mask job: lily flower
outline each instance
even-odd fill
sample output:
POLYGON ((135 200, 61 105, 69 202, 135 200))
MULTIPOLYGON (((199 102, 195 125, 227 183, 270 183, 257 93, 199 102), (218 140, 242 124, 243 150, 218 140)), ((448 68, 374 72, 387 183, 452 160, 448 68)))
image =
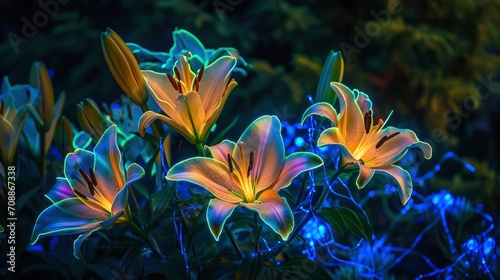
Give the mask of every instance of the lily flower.
POLYGON ((55 204, 50 206, 39 215, 32 233, 31 244, 36 243, 38 239, 47 236, 81 234, 74 242, 74 254, 77 259, 81 257, 80 248, 84 240, 97 230, 109 227, 113 224, 129 223, 128 206, 128 200, 129 186, 144 175, 144 169, 135 163, 129 165, 126 172, 124 172, 121 155, 116 142, 117 132, 116 126, 112 125, 106 131, 92 152, 85 150, 78 149, 74 152, 67 155, 65 160, 64 177, 57 178, 56 183, 52 190, 45 196, 55 204))
POLYGON ((426 160, 432 156, 432 148, 428 143, 420 141, 412 130, 390 127, 384 128, 384 121, 380 120, 374 125, 372 111, 372 104, 367 95, 359 91, 354 92, 344 85, 339 83, 330 83, 339 98, 340 108, 339 114, 329 103, 321 102, 313 105, 304 112, 302 122, 311 115, 318 115, 329 118, 335 126, 327 129, 322 132, 318 140, 318 146, 331 145, 337 146, 340 150, 342 158, 342 165, 353 163, 359 166, 359 174, 355 183, 359 189, 364 187, 371 179, 376 171, 389 176, 396 180, 401 202, 405 205, 412 194, 412 179, 408 172, 394 164, 404 156, 410 148, 416 147, 422 151, 426 160))
POLYGON ((138 131, 143 137, 145 128, 157 119, 165 123, 185 137, 191 144, 199 144, 204 143, 212 127, 217 120, 231 91, 237 84, 234 79, 228 82, 231 73, 236 64, 235 57, 225 56, 220 58, 205 68, 203 67, 195 74, 191 69, 188 60, 188 56, 179 55, 179 59, 174 67, 174 76, 143 69, 142 73, 153 98, 167 116, 152 111, 148 111, 143 114, 139 121, 138 131))
POLYGON ((215 196, 209 203, 206 218, 211 232, 217 241, 226 221, 236 207, 241 206, 257 212, 262 220, 285 240, 286 240, 294 227, 294 219, 293 214, 285 198, 279 196, 278 191, 288 186, 296 176, 305 171, 321 166, 323 162, 317 155, 307 152, 296 152, 285 157, 285 152, 279 119, 275 116, 263 116, 254 121, 244 132, 237 143, 227 140, 209 148, 213 158, 201 157, 195 157, 179 162, 170 169, 166 177, 168 180, 181 181, 187 181, 204 187, 215 196))
POLYGON ((14 96, 7 94, 0 94, 0 133, 1 137, 0 148, 0 162, 6 167, 12 164, 14 160, 15 152, 17 151, 17 147, 26 115, 26 111, 24 107, 17 109, 14 104, 14 96))
POLYGON ((104 57, 113 76, 121 88, 134 103, 140 106, 146 104, 148 97, 145 87, 144 80, 140 72, 140 69, 138 63, 131 50, 127 46, 121 37, 116 32, 109 28, 101 34, 101 44, 104 57))

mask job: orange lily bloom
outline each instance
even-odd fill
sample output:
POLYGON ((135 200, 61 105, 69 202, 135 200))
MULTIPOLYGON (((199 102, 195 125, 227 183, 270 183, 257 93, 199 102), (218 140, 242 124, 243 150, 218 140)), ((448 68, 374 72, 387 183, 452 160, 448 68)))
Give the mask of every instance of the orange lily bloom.
POLYGON ((422 151, 426 160, 432 156, 432 147, 427 143, 420 141, 413 131, 391 127, 384 128, 384 121, 380 119, 378 123, 373 124, 372 104, 367 95, 356 90, 354 92, 341 83, 330 83, 338 97, 340 105, 339 114, 329 103, 321 102, 313 105, 304 112, 302 122, 311 115, 318 115, 329 118, 335 126, 327 129, 322 132, 318 140, 318 146, 333 145, 339 147, 342 157, 342 165, 353 163, 359 166, 359 174, 356 181, 357 188, 363 188, 371 179, 376 171, 389 176, 396 180, 401 202, 405 205, 412 194, 412 179, 408 172, 394 164, 402 158, 410 148, 415 147, 422 151))
POLYGON ((221 57, 205 68, 203 67, 195 74, 191 69, 187 56, 180 55, 178 60, 174 67, 174 76, 147 70, 141 71, 144 77, 151 94, 155 101, 167 116, 151 111, 146 112, 140 117, 138 129, 139 133, 144 136, 144 129, 157 119, 165 123, 185 137, 191 144, 199 144, 204 143, 213 125, 217 120, 231 91, 237 84, 234 79, 228 83, 230 75, 236 64, 236 58, 228 56, 221 57))
POLYGON ((281 124, 276 116, 263 116, 253 122, 244 132, 237 143, 227 140, 209 148, 213 158, 203 157, 195 157, 179 162, 170 169, 166 177, 168 180, 181 181, 187 181, 202 186, 212 193, 216 198, 211 199, 206 216, 209 228, 214 237, 218 240, 226 220, 237 206, 243 206, 250 210, 257 212, 262 220, 285 240, 287 239, 294 227, 294 216, 285 198, 279 196, 278 191, 288 186, 296 176, 305 171, 321 166, 323 162, 317 155, 307 152, 296 152, 285 157, 285 150, 281 133, 281 124))

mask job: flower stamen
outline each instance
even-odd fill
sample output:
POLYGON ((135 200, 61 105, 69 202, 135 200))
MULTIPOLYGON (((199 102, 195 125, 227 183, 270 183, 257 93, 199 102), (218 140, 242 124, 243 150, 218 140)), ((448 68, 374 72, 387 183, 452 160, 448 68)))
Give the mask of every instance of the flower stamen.
POLYGON ((399 133, 400 135, 400 132, 396 132, 388 136, 384 135, 379 141, 376 145, 375 148, 377 149, 381 147, 385 142, 394 137, 398 135, 399 133))
POLYGON ((369 111, 365 113, 364 119, 365 131, 367 135, 370 132, 371 126, 372 111, 370 109, 369 111))
POLYGON ((175 76, 179 82, 180 80, 181 82, 181 76, 179 71, 177 67, 174 67, 175 76))
POLYGON ((202 76, 203 78, 204 70, 204 65, 202 66, 201 67, 196 78, 197 81, 200 82, 201 82, 202 76))
POLYGON ((248 178, 252 169, 253 165, 254 157, 254 153, 252 152, 254 151, 250 152, 249 167, 248 165, 247 174, 247 178, 248 178))
POLYGON ((4 115, 4 102, 2 102, 4 101, 0 102, 0 115, 4 115))
POLYGON ((230 154, 228 152, 227 157, 227 159, 229 167, 229 170, 231 174, 233 171, 232 158, 230 154))
POLYGON ((168 73, 167 74, 166 73, 167 77, 175 90, 178 91, 179 89, 177 83, 177 82, 173 76, 168 73))
POLYGON ((88 188, 92 196, 94 196, 95 192, 95 189, 91 179, 89 177, 85 172, 84 170, 80 168, 78 171, 80 171, 79 172, 86 182, 88 186, 88 188))

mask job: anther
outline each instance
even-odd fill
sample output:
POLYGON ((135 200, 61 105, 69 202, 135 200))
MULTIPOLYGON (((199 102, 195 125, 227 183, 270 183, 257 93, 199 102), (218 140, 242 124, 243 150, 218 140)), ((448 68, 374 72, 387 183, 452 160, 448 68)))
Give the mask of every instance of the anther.
POLYGON ((4 101, 0 102, 0 115, 3 115, 4 113, 4 102, 2 102, 4 101))
POLYGON ((202 76, 203 78, 204 70, 204 64, 200 69, 197 76, 197 81, 200 82, 201 82, 202 76))
POLYGON ((177 67, 174 67, 175 76, 179 81, 181 80, 181 76, 179 71, 177 67))
POLYGON ((400 134, 400 132, 396 132, 388 136, 383 136, 376 145, 376 149, 380 148, 385 142, 394 137, 400 134))
POLYGON ((93 185, 96 186, 97 186, 97 181, 95 173, 92 168, 89 168, 89 172, 90 178, 91 180, 93 185))
POLYGON ((194 89, 197 93, 199 90, 199 81, 196 79, 195 78, 193 85, 193 91, 194 89))
POLYGON ((377 149, 381 147, 387 140, 387 136, 384 135, 379 141, 376 145, 375 149, 376 148, 377 149))
POLYGON ((371 126, 372 111, 370 109, 369 111, 365 113, 364 118, 365 130, 366 134, 368 134, 370 130, 371 126))
POLYGON ((178 86, 176 81, 174 77, 168 73, 167 74, 166 73, 167 77, 172 85, 176 91, 178 90, 178 86))
POLYGON ((233 171, 232 158, 230 154, 228 152, 227 157, 229 168, 230 173, 234 172, 233 171))
POLYGON ((176 83, 178 83, 177 86, 178 84, 178 89, 179 93, 183 94, 182 86, 181 85, 180 80, 176 83))
POLYGON ((251 152, 250 153, 249 165, 248 167, 247 172, 247 176, 248 178, 253 167, 254 155, 253 151, 251 152))
POLYGON ((84 170, 80 168, 79 170, 78 170, 81 175, 87 183, 88 187, 89 190, 92 196, 94 196, 95 190, 91 180, 87 174, 86 174, 84 170))
POLYGON ((73 189, 73 191, 78 197, 82 199, 87 200, 87 197, 75 189, 73 189))

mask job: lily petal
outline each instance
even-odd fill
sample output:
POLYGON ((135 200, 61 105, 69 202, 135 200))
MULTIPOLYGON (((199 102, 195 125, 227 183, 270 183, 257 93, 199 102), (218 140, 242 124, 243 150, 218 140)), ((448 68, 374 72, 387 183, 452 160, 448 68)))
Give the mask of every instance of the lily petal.
POLYGON ((81 169, 87 173, 88 173, 90 168, 94 168, 95 164, 95 154, 89 151, 85 150, 77 149, 73 153, 69 153, 66 157, 65 162, 64 174, 68 181, 72 189, 87 197, 92 196, 90 192, 87 184, 85 178, 81 174, 79 170, 81 169))
POLYGON ((405 205, 411 196, 412 190, 413 188, 411 175, 405 170, 398 166, 393 165, 388 167, 381 168, 377 168, 376 172, 377 171, 381 171, 380 173, 391 179, 395 179, 397 184, 396 184, 402 204, 405 205))
POLYGON ((346 142, 345 143, 350 151, 354 151, 365 133, 364 117, 359 106, 356 102, 354 93, 345 85, 338 83, 331 83, 332 88, 336 93, 339 99, 340 107, 338 126, 341 132, 345 137, 346 142))
POLYGON ((57 177, 56 180, 55 184, 53 187, 45 196, 54 204, 65 199, 70 198, 74 198, 75 194, 66 178, 61 177, 57 177))
POLYGON ((189 132, 189 133, 195 137, 195 143, 202 143, 201 135, 205 119, 205 111, 201 109, 203 105, 200 96, 195 92, 189 92, 184 95, 179 95, 176 101, 176 107, 175 109, 178 116, 184 120, 187 126, 186 128, 189 132))
POLYGON ((131 183, 140 179, 144 174, 144 169, 136 163, 133 163, 128 166, 127 171, 127 180, 122 189, 117 193, 115 198, 114 198, 111 210, 111 215, 115 215, 120 212, 124 210, 128 203, 128 197, 129 191, 128 189, 131 183))
POLYGON ((233 78, 229 83, 222 96, 218 105, 214 111, 212 112, 206 112, 207 116, 205 117, 207 118, 205 126, 202 135, 208 136, 208 134, 214 123, 216 122, 220 115, 229 96, 233 89, 237 86, 237 83, 233 78), (207 115, 210 114, 212 115, 207 115))
POLYGON ((111 203, 124 184, 123 173, 124 175, 121 156, 117 143, 117 129, 116 125, 111 125, 104 133, 94 149, 95 157, 95 171, 97 182, 96 190, 110 203, 111 203))
POLYGON ((241 202, 243 200, 230 193, 232 191, 242 196, 243 196, 242 190, 234 182, 230 175, 228 167, 223 163, 214 159, 202 157, 195 157, 180 162, 173 166, 168 172, 166 177, 168 180, 179 181, 187 181, 201 186, 205 188, 220 199, 228 202, 237 203, 241 202))
POLYGON ((173 113, 173 104, 175 104, 175 100, 180 94, 172 85, 165 73, 160 73, 149 70, 140 70, 145 80, 150 91, 151 95, 156 102, 165 113, 171 117, 172 117, 173 113))
POLYGON ((379 132, 377 137, 381 138, 384 136, 389 136, 395 133, 399 132, 399 134, 388 140, 378 148, 374 145, 362 156, 367 166, 374 167, 392 164, 403 157, 405 155, 409 148, 416 147, 422 150, 426 159, 430 158, 432 154, 432 147, 427 143, 420 141, 413 131, 406 129, 400 129, 392 127, 388 127, 379 132))
POLYGON ((280 197, 276 191, 272 189, 268 189, 261 194, 258 198, 262 203, 248 203, 243 205, 249 209, 257 212, 262 220, 285 240, 287 240, 294 227, 294 216, 285 198, 280 197))
POLYGON ((309 107, 303 114, 301 124, 303 125, 306 119, 311 116, 314 115, 319 115, 328 118, 336 127, 337 125, 337 113, 335 109, 334 109, 332 105, 325 102, 319 102, 309 107))
POLYGON ((323 162, 321 158, 315 154, 307 152, 297 152, 291 154, 285 158, 284 166, 280 174, 276 180, 271 187, 276 191, 289 186, 293 179, 303 172, 309 170, 322 166, 323 162))
POLYGON ((94 232, 100 229, 100 227, 86 233, 82 234, 74 241, 73 246, 73 253, 76 259, 83 259, 83 256, 81 251, 81 247, 84 241, 94 232))
POLYGON ((211 199, 209 203, 206 216, 209 228, 212 234, 218 242, 218 240, 223 228, 226 221, 232 213, 235 208, 238 204, 231 203, 227 202, 217 199, 211 199))
POLYGON ((157 119, 165 123, 175 130, 189 141, 195 144, 193 135, 183 126, 178 123, 172 119, 161 114, 151 111, 147 111, 140 117, 138 125, 138 131, 141 136, 145 136, 145 129, 153 123, 157 119))
POLYGON ((337 146, 341 152, 342 158, 342 162, 345 163, 352 162, 357 163, 359 160, 353 157, 353 156, 350 152, 345 144, 345 140, 341 133, 339 128, 333 127, 324 130, 320 135, 317 142, 318 146, 331 145, 337 146))
POLYGON ((254 159, 252 169, 250 175, 254 177, 254 182, 258 182, 256 192, 266 189, 277 179, 283 167, 285 150, 281 133, 281 124, 279 120, 276 116, 262 116, 249 125, 240 138, 238 142, 243 142, 243 147, 244 154, 241 153, 242 149, 236 148, 233 153, 233 157, 238 163, 243 173, 247 170, 249 165, 250 153, 254 153, 254 159))
POLYGON ((368 95, 364 93, 357 90, 353 90, 354 92, 358 94, 356 99, 356 103, 357 103, 360 109, 364 116, 365 113, 372 109, 372 103, 368 95))
POLYGON ((359 168, 359 173, 356 182, 356 184, 358 188, 359 189, 363 188, 371 179, 373 176, 375 172, 376 171, 364 165, 360 164, 358 164, 359 168))
POLYGON ((57 235, 61 235, 80 234, 100 227, 100 223, 110 217, 105 213, 91 208, 86 205, 78 198, 69 198, 52 205, 43 211, 38 217, 34 227, 30 243, 33 244, 41 237, 57 235))
POLYGON ((211 64, 207 66, 200 82, 198 93, 201 98, 205 112, 213 112, 219 104, 228 84, 229 77, 232 71, 236 65, 237 61, 234 57, 228 56, 224 56, 219 58, 211 64))
POLYGON ((222 142, 216 145, 212 146, 206 146, 210 151, 211 154, 214 159, 224 163, 227 163, 228 158, 227 154, 231 155, 236 145, 237 144, 232 141, 228 140, 223 140, 222 142))

